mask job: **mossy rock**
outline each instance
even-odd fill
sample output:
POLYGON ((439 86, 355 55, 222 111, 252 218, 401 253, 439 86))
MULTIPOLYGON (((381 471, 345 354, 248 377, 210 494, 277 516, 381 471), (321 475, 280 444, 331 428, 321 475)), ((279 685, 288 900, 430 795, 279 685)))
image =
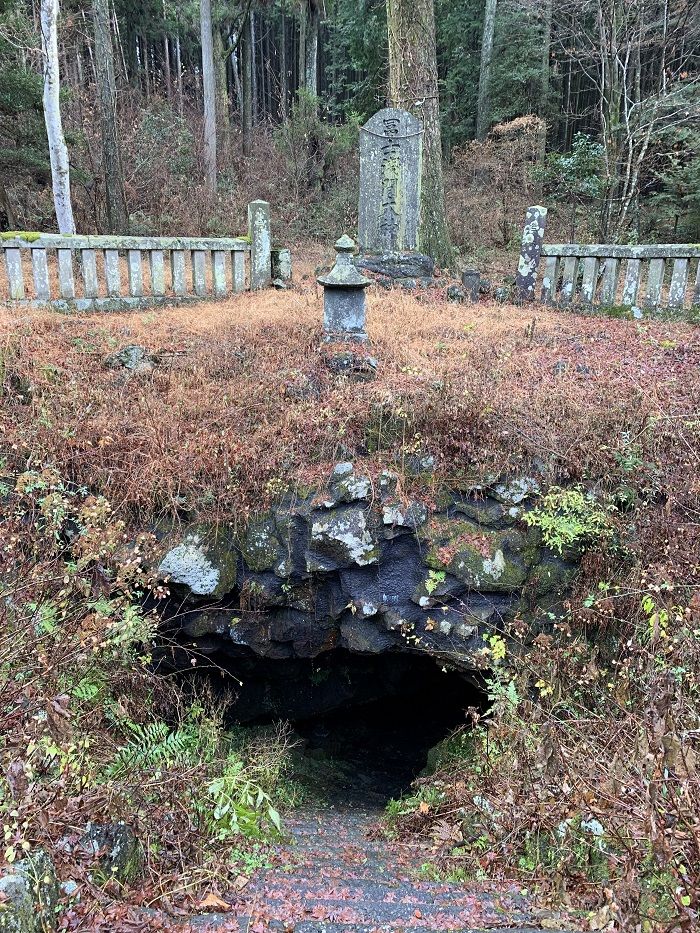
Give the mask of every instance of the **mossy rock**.
POLYGON ((209 526, 197 525, 187 530, 179 543, 166 552, 157 570, 160 576, 168 579, 171 584, 187 588, 192 596, 220 598, 233 590, 236 584, 238 556, 231 540, 220 530, 209 526))
POLYGON ((306 561, 306 568, 308 572, 323 571, 331 571, 352 566, 366 566, 378 562, 380 551, 379 545, 369 524, 367 515, 363 509, 350 507, 331 511, 327 514, 315 518, 312 524, 306 561))
POLYGON ((56 929, 60 890, 55 868, 47 853, 39 849, 13 866, 11 870, 0 879, 0 893, 3 897, 0 903, 0 932, 5 933, 47 933, 56 929))
POLYGON ((554 555, 547 555, 532 571, 528 580, 528 585, 534 597, 554 595, 561 595, 569 589, 578 571, 578 567, 574 564, 565 562, 554 555))
POLYGON ((97 858, 97 867, 93 872, 94 879, 103 884, 115 879, 120 885, 127 885, 137 880, 143 871, 144 863, 143 847, 133 831, 128 825, 121 821, 116 823, 102 825, 89 823, 80 845, 97 858))
POLYGON ((420 776, 430 776, 451 763, 469 761, 473 759, 475 746, 474 734, 465 731, 461 731, 447 737, 429 750, 425 767, 420 776))
POLYGON ((498 531, 481 528, 473 523, 443 519, 435 519, 428 525, 429 549, 424 561, 431 569, 447 572, 472 589, 495 592, 511 592, 523 586, 527 579, 529 568, 537 557, 536 552, 531 548, 525 535, 513 529, 498 531))
POLYGON ((241 547, 242 555, 247 566, 254 572, 258 573, 274 569, 281 557, 281 548, 277 533, 275 518, 270 512, 253 517, 249 523, 241 547))

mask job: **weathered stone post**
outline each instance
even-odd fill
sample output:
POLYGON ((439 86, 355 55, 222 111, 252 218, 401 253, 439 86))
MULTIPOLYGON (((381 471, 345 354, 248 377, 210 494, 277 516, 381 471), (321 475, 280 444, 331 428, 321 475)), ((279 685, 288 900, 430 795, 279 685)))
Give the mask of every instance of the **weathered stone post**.
POLYGON ((317 280, 324 287, 324 332, 326 340, 367 342, 368 338, 366 331, 366 300, 364 291, 373 281, 363 276, 354 265, 352 256, 356 249, 356 244, 349 236, 345 235, 334 244, 337 254, 335 265, 331 272, 317 280))
POLYGON ((473 303, 478 302, 480 289, 481 277, 479 271, 471 268, 463 270, 462 277, 462 283, 466 299, 473 303))
POLYGON ((256 200, 248 204, 248 225, 251 250, 250 290, 258 290, 269 286, 272 280, 271 267, 271 241, 270 208, 269 203, 261 200, 256 200))
POLYGON ((516 280, 516 297, 522 301, 534 300, 538 269, 545 232, 547 212, 547 208, 540 206, 532 206, 527 211, 525 227, 523 233, 521 249, 516 280))

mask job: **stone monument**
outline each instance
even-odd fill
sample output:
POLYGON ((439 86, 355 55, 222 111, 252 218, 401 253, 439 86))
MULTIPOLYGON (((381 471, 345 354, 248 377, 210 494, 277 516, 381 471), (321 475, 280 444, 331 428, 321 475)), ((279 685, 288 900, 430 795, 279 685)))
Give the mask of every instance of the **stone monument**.
POLYGON ((360 166, 359 239, 361 254, 354 262, 359 267, 384 276, 390 280, 402 281, 432 278, 435 262, 419 252, 419 237, 423 131, 420 122, 405 110, 388 108, 380 111, 371 118, 360 131, 360 166))

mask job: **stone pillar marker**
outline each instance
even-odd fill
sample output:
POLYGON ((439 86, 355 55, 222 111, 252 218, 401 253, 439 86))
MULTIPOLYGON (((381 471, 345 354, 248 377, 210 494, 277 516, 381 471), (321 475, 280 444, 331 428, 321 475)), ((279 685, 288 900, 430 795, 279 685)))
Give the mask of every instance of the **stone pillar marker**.
POLYGON ((521 249, 516 280, 516 297, 521 301, 529 301, 534 299, 537 279, 537 274, 545 232, 547 213, 547 208, 542 206, 532 206, 527 211, 525 227, 523 233, 521 249))
POLYGON ((422 127, 417 119, 404 110, 389 108, 378 112, 360 130, 359 244, 363 253, 375 253, 415 251, 419 248, 418 236, 420 209, 422 147, 422 127))
POLYGON ((251 247, 250 286, 251 290, 258 290, 269 286, 272 280, 271 267, 271 246, 270 206, 267 201, 257 200, 248 204, 248 224, 251 247))
POLYGON ((334 267, 327 275, 319 277, 317 281, 324 287, 324 337, 326 341, 354 342, 368 342, 366 330, 366 299, 364 290, 373 282, 358 271, 353 262, 353 254, 356 250, 356 244, 349 236, 345 235, 335 243, 337 255, 334 267))

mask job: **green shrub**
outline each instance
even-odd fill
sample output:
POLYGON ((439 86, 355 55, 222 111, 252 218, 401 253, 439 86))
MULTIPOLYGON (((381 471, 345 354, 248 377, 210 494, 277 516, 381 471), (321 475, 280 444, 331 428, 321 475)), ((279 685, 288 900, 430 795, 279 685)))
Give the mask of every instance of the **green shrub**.
POLYGON ((569 489, 552 487, 535 508, 522 516, 527 525, 540 529, 545 545, 560 554, 569 549, 585 550, 612 538, 614 530, 610 518, 610 508, 603 508, 592 494, 579 486, 569 489))

